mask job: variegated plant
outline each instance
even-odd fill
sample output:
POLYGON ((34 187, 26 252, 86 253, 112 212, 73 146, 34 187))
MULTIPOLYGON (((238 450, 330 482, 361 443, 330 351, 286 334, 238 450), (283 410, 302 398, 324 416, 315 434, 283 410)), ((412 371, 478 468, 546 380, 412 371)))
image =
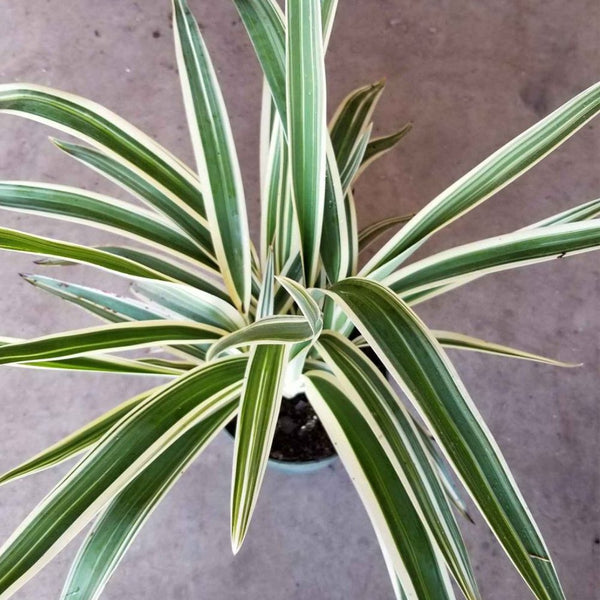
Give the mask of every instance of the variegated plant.
POLYGON ((281 402, 304 390, 352 478, 376 530, 397 599, 453 599, 452 578, 469 600, 480 597, 451 504, 465 512, 446 468, 446 459, 537 599, 558 600, 564 597, 547 549, 499 449, 444 350, 446 346, 559 364, 543 357, 455 333, 430 330, 415 313, 415 305, 489 273, 600 248, 600 201, 593 201, 515 232, 454 248, 406 265, 406 261, 431 235, 482 202, 539 161, 600 111, 600 85, 587 89, 488 158, 411 217, 386 220, 358 231, 351 185, 371 162, 393 147, 409 128, 376 140, 371 137, 371 116, 383 87, 380 82, 357 90, 345 99, 327 128, 324 55, 336 10, 336 0, 288 0, 285 15, 274 0, 234 0, 263 69, 265 81, 261 141, 262 221, 258 251, 250 240, 240 171, 226 112, 213 67, 197 25, 184 0, 173 1, 177 58, 197 168, 194 172, 149 137, 101 106, 67 93, 31 85, 0 85, 0 110, 41 121, 87 142, 85 146, 54 140, 61 150, 102 174, 148 204, 146 209, 84 190, 47 184, 1 182, 0 207, 99 227, 132 238, 138 246, 87 247, 1 228, 0 248, 43 256, 39 264, 81 263, 129 277, 136 297, 126 298, 40 275, 25 276, 30 283, 94 313, 109 324, 27 340, 3 339, 0 363, 39 368, 86 370, 161 376, 160 384, 118 407, 1 477, 2 484, 39 471, 84 452, 76 466, 31 513, 0 551, 0 598, 8 598, 48 562, 95 517, 97 523, 83 543, 63 591, 63 598, 96 599, 138 530, 184 469, 237 414, 231 508, 231 533, 234 552, 243 543, 262 482, 281 402), (402 228, 360 269, 359 254, 381 234, 402 224, 402 228), (119 351, 158 346, 166 358, 121 358, 119 351), (373 349, 403 393, 400 397, 360 347, 373 349), (406 410, 408 400, 423 419, 418 421, 406 410), (354 326, 361 337, 349 340, 354 326))

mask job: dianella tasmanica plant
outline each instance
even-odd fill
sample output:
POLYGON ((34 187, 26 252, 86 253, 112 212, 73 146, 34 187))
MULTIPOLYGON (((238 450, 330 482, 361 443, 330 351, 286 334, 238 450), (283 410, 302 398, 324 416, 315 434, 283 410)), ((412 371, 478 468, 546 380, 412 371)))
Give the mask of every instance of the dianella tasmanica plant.
POLYGON ((95 525, 83 543, 65 584, 62 598, 96 599, 142 524, 185 469, 232 419, 237 416, 231 499, 231 536, 234 553, 244 540, 263 479, 281 404, 304 392, 329 435, 362 500, 375 529, 397 598, 445 600, 454 597, 452 579, 468 600, 480 597, 452 506, 465 513, 447 466, 455 473, 537 599, 558 600, 564 596, 549 552, 501 453, 443 348, 454 347, 564 365, 543 357, 453 332, 430 330, 417 315, 418 304, 490 273, 600 248, 600 200, 592 201, 519 230, 453 248, 409 263, 412 254, 436 232, 486 200, 562 143, 600 111, 600 85, 587 89, 493 154, 412 216, 388 219, 358 231, 352 187, 366 167, 398 142, 410 128, 374 140, 370 119, 383 87, 379 82, 350 93, 327 125, 324 57, 337 7, 336 0, 288 0, 284 12, 274 0, 234 0, 265 76, 260 143, 262 216, 258 248, 250 239, 240 170, 224 102, 199 28, 184 0, 174 0, 173 13, 176 52, 197 169, 190 169, 153 140, 107 109, 77 96, 31 84, 0 85, 0 110, 40 121, 86 142, 52 140, 59 149, 112 180, 146 204, 146 208, 76 188, 37 183, 0 182, 0 207, 107 229, 135 241, 135 246, 87 247, 1 227, 0 248, 42 256, 41 265, 87 264, 122 276, 133 282, 131 298, 40 275, 25 275, 28 282, 100 317, 106 324, 27 340, 2 338, 0 363, 47 369, 66 369, 159 376, 156 384, 1 477, 2 484, 38 472, 78 455, 84 456, 31 513, 0 550, 0 598, 9 598, 95 518, 95 525), (359 254, 385 232, 395 233, 362 267, 359 254), (371 348, 401 392, 396 392, 363 348, 371 348), (122 357, 122 351, 157 346, 162 354, 122 357))

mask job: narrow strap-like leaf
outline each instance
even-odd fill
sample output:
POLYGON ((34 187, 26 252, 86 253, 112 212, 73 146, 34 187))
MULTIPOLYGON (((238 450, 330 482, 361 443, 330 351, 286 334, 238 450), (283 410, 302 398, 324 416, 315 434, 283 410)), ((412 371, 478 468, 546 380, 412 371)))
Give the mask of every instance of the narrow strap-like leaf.
POLYGON ((313 332, 314 338, 318 337, 323 327, 323 321, 321 309, 308 290, 292 279, 285 277, 278 277, 277 279, 283 287, 290 295, 296 303, 309 323, 313 332))
POLYGON ((335 282, 349 275, 351 270, 351 257, 350 252, 348 216, 346 212, 345 196, 343 186, 332 146, 327 139, 327 153, 324 212, 323 226, 320 247, 320 256, 330 282, 335 282))
POLYGON ((416 599, 449 600, 454 598, 443 560, 432 543, 420 517, 399 478, 393 465, 372 428, 349 398, 352 392, 340 384, 339 380, 324 372, 309 372, 306 376, 308 397, 332 441, 368 513, 387 561, 391 563, 401 579, 401 584, 408 596, 416 599))
POLYGON ((134 277, 142 277, 161 280, 168 280, 169 276, 127 258, 119 256, 97 249, 72 243, 60 241, 6 228, 0 228, 0 249, 32 254, 43 255, 96 266, 106 270, 134 277))
MULTIPOLYGON (((181 365, 165 363, 161 364, 108 355, 94 354, 94 356, 83 356, 60 360, 52 360, 27 363, 17 363, 13 366, 24 368, 61 370, 70 371, 95 372, 121 374, 168 376, 179 375, 185 370, 181 365)), ((1 337, 0 346, 26 341, 19 338, 11 338, 1 337)))
POLYGON ((144 392, 126 401, 87 424, 83 427, 49 447, 15 468, 0 476, 0 485, 7 483, 52 467, 65 461, 79 454, 97 442, 118 422, 126 415, 143 401, 160 390, 162 386, 144 392))
POLYGON ((465 546, 443 489, 418 432, 409 413, 375 365, 348 340, 332 332, 324 332, 319 339, 317 348, 336 377, 356 392, 350 397, 367 422, 371 424, 374 433, 381 433, 385 441, 382 446, 395 467, 409 495, 414 495, 413 502, 437 543, 451 571, 466 597, 472 600, 480 598, 475 579, 465 546))
POLYGON ((185 0, 173 0, 173 17, 176 48, 185 106, 198 170, 205 189, 204 204, 212 236, 214 249, 224 279, 235 305, 244 312, 248 311, 251 294, 251 268, 250 239, 240 170, 226 109, 213 66, 196 21, 190 11, 185 0))
POLYGON ((413 246, 484 201, 538 162, 582 127, 600 111, 600 83, 587 89, 497 151, 430 202, 367 263, 362 272, 381 280, 396 268, 413 246))
POLYGON ((222 287, 213 279, 212 274, 194 273, 188 266, 184 267, 171 260, 167 260, 158 254, 129 247, 123 246, 100 246, 99 250, 131 260, 152 270, 163 275, 163 279, 184 283, 227 301, 230 301, 229 297, 222 287))
POLYGON ((174 318, 174 314, 156 307, 152 307, 135 299, 122 297, 93 288, 39 275, 27 274, 21 274, 22 278, 33 286, 70 302, 92 313, 109 322, 136 321, 143 321, 163 319, 169 317, 174 318))
POLYGON ((204 266, 204 254, 190 238, 164 218, 160 216, 130 204, 84 190, 51 184, 39 183, 0 182, 0 208, 18 211, 20 213, 31 213, 96 227, 144 242, 164 251, 173 251, 179 255, 199 262, 204 266))
POLYGON ((190 286, 168 282, 160 282, 148 280, 140 280, 133 283, 132 289, 134 293, 150 302, 152 306, 160 307, 169 314, 178 315, 182 318, 214 326, 228 331, 232 331, 245 326, 246 322, 240 313, 229 303, 220 298, 190 286))
POLYGON ((0 347, 0 364, 4 364, 74 357, 105 350, 111 351, 186 343, 209 343, 223 336, 227 332, 216 327, 188 322, 159 320, 157 321, 127 322, 53 334, 0 347))
POLYGON ((372 132, 372 125, 371 123, 359 138, 350 155, 346 164, 340 172, 340 176, 342 188, 346 194, 355 181, 357 175, 372 132))
POLYGON ((239 413, 237 422, 233 464, 231 507, 231 541, 234 554, 238 552, 244 540, 258 497, 264 476, 280 409, 283 379, 285 374, 289 352, 289 345, 266 345, 254 347, 250 354, 247 367, 244 386, 241 396, 239 413))
POLYGON ((378 238, 389 230, 397 225, 402 225, 408 222, 415 214, 409 214, 401 216, 391 217, 376 222, 362 229, 358 234, 359 252, 363 251, 378 239, 378 238))
POLYGON ((515 358, 548 364, 554 366, 570 368, 580 366, 580 364, 564 362, 503 345, 491 342, 459 333, 448 331, 433 330, 431 332, 440 344, 448 348, 474 351, 513 358, 515 358))
POLYGON ((84 541, 72 565, 61 596, 62 600, 71 600, 75 597, 84 600, 97 600, 137 534, 155 509, 188 467, 223 428, 227 421, 231 419, 237 407, 237 399, 192 428, 172 445, 133 480, 103 511, 84 541))
POLYGON ((267 254, 261 290, 257 303, 256 316, 257 320, 274 315, 274 286, 275 282, 274 273, 274 258, 272 250, 270 248, 267 254))
POLYGON ((19 115, 54 127, 98 147, 154 184, 169 191, 173 200, 177 199, 185 204, 189 216, 205 223, 203 202, 199 182, 193 173, 154 140, 106 108, 84 98, 57 90, 29 84, 0 84, 0 111, 19 115))
POLYGON ((437 341, 409 307, 389 289, 367 279, 351 278, 332 286, 330 293, 346 312, 417 409, 504 548, 525 580, 540 600, 565 600, 547 549, 509 469, 497 445, 454 368, 437 341))
POLYGON ((285 52, 285 31, 284 16, 280 8, 274 0, 233 0, 251 40, 258 58, 264 58, 260 63, 270 88, 273 100, 283 123, 287 123, 285 97, 286 99, 285 77, 281 77, 285 72, 286 57, 285 52))
POLYGON ((326 121, 326 100, 324 54, 322 32, 320 0, 287 0, 286 74, 287 126, 293 193, 300 233, 305 279, 309 285, 316 280, 319 257, 324 206, 327 126, 326 121))
POLYGON ((53 558, 76 536, 97 513, 178 439, 198 423, 230 404, 238 395, 246 364, 246 357, 231 358, 198 368, 183 376, 143 402, 125 416, 40 503, 0 549, 0 597, 5 598, 11 595, 53 558))
POLYGON ((60 149, 77 160, 98 172, 125 189, 167 217, 190 236, 203 250, 206 255, 205 260, 210 268, 215 269, 217 265, 216 260, 213 255, 211 236, 204 219, 193 218, 185 204, 142 173, 137 172, 122 161, 118 160, 103 152, 83 145, 52 139, 53 143, 60 149))
POLYGON ((467 280, 487 274, 593 250, 600 248, 600 220, 593 220, 585 222, 554 225, 532 230, 524 230, 468 244, 438 253, 414 263, 395 272, 385 280, 385 284, 399 294, 412 293, 452 283, 458 279, 467 276, 467 280))
POLYGON ((395 133, 389 135, 373 139, 367 144, 362 160, 361 165, 356 175, 356 179, 376 160, 389 152, 412 130, 412 123, 408 123, 395 133))
POLYGON ((372 120, 373 113, 384 89, 384 80, 362 87, 352 92, 342 100, 332 118, 329 126, 332 143, 340 172, 344 172, 347 168, 355 149, 372 120))
POLYGON ((304 317, 292 315, 288 316, 279 315, 272 317, 268 317, 252 323, 244 328, 233 332, 216 341, 210 348, 207 354, 207 360, 211 361, 227 350, 241 346, 252 345, 279 344, 292 344, 308 340, 313 337, 311 326, 304 317))
POLYGON ((547 218, 532 224, 522 229, 525 230, 536 229, 553 225, 584 221, 595 218, 600 215, 600 199, 595 199, 547 218))

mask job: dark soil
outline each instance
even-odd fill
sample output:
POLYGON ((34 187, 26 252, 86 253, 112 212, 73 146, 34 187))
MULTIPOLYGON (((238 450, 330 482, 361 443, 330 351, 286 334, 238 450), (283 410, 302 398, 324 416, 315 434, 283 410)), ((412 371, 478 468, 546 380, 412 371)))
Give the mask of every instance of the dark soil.
MULTIPOLYGON (((334 447, 318 417, 304 394, 300 394, 291 399, 283 398, 277 425, 270 454, 271 459, 286 462, 307 462, 325 459, 336 454, 334 447)), ((385 367, 369 347, 362 350, 384 375, 386 374, 385 367)), ((236 425, 235 418, 226 427, 231 435, 235 437, 236 425)), ((356 335, 356 330, 352 336, 356 335)))
MULTIPOLYGON (((308 462, 327 458, 335 454, 335 450, 321 423, 304 394, 300 394, 291 399, 283 398, 278 421, 270 454, 271 459, 288 462, 308 462)), ((233 420, 226 428, 233 435, 235 435, 236 420, 233 420)))

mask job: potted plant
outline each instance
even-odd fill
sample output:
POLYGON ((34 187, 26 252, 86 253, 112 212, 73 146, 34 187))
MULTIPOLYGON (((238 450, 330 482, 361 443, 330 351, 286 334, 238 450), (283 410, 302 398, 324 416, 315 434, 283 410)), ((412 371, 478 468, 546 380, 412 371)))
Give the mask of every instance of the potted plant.
MULTIPOLYGON (((95 517, 97 523, 80 548, 61 597, 97 598, 140 527, 180 475, 222 429, 236 419, 231 504, 231 536, 234 553, 244 540, 267 466, 275 433, 291 410, 305 432, 323 428, 348 471, 375 528, 397 598, 453 599, 452 578, 468 599, 479 599, 476 581, 451 505, 465 512, 444 465, 446 459, 537 599, 556 600, 564 597, 549 553, 495 441, 443 349, 460 348, 567 366, 550 359, 456 333, 430 330, 417 316, 418 304, 493 272, 600 248, 600 201, 592 201, 514 232, 450 249, 413 262, 407 261, 433 234, 493 195, 572 135, 600 111, 600 85, 590 87, 490 156, 414 215, 382 221, 358 231, 352 185, 368 165, 393 147, 410 128, 374 140, 370 118, 383 88, 381 82, 352 92, 342 103, 327 128, 324 57, 337 6, 336 0, 288 0, 284 14, 274 0, 234 0, 265 75, 261 140, 262 217, 259 248, 250 241, 241 178, 226 111, 208 52, 185 0, 173 0, 173 18, 177 57, 197 168, 194 172, 146 135, 101 106, 69 94, 33 85, 0 85, 0 110, 42 121, 85 141, 86 145, 54 139, 60 149, 115 182, 146 203, 146 209, 84 190, 49 184, 0 183, 0 207, 100 227, 130 237, 138 246, 87 247, 0 227, 1 249, 40 255, 42 265, 87 264, 131 279, 132 297, 123 297, 44 275, 25 275, 27 281, 96 315, 109 324, 27 340, 2 339, 0 364, 160 376, 160 382, 0 478, 3 484, 85 453, 0 550, 0 597, 10 597, 95 517), (359 266, 359 254, 384 233, 402 226, 370 260, 359 266), (157 348, 162 354, 123 358, 122 350, 157 348)), ((313 448, 311 469, 333 453, 313 448)))

